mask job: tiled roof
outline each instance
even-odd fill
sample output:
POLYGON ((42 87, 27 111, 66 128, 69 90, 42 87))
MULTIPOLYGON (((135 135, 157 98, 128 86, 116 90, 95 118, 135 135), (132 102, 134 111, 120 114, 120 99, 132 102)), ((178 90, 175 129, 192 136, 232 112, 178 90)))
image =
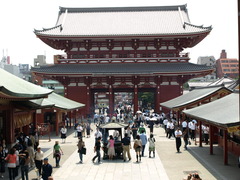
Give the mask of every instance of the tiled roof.
POLYGON ((32 83, 26 81, 0 68, 0 97, 2 96, 8 98, 15 98, 30 99, 46 97, 48 95, 53 91, 36 85, 32 83))
POLYGON ((80 108, 85 106, 84 104, 80 103, 77 102, 64 97, 53 92, 47 97, 49 98, 44 98, 40 100, 32 100, 30 101, 38 105, 43 106, 52 106, 56 108, 67 110, 71 110, 80 108))
POLYGON ((44 73, 57 74, 101 74, 99 75, 108 74, 148 74, 175 73, 179 73, 183 74, 185 73, 207 71, 212 69, 212 68, 208 66, 195 64, 191 63, 118 63, 114 64, 108 63, 110 64, 58 64, 50 66, 43 66, 39 68, 32 68, 31 70, 34 72, 44 73))
POLYGON ((232 93, 222 98, 198 107, 193 108, 188 110, 184 110, 183 112, 188 115, 194 118, 199 119, 205 121, 209 123, 215 124, 219 126, 225 127, 229 127, 233 126, 240 125, 239 112, 239 93, 232 93))
POLYGON ((59 16, 57 21, 56 26, 48 29, 39 30, 35 30, 35 34, 44 36, 67 37, 73 36, 71 37, 112 36, 128 36, 137 35, 141 36, 146 35, 155 35, 159 36, 172 35, 179 35, 196 34, 201 33, 210 32, 212 28, 208 27, 196 26, 191 24, 188 15, 187 9, 185 5, 181 5, 179 6, 167 6, 145 7, 130 7, 108 8, 66 8, 60 7, 59 16))
POLYGON ((227 91, 231 92, 232 91, 224 87, 220 86, 211 86, 209 87, 205 87, 197 89, 195 89, 186 94, 180 96, 168 101, 162 103, 159 105, 166 107, 170 109, 183 108, 192 103, 197 102, 200 100, 203 100, 201 99, 206 98, 214 93, 215 93, 223 89, 227 90, 227 91))

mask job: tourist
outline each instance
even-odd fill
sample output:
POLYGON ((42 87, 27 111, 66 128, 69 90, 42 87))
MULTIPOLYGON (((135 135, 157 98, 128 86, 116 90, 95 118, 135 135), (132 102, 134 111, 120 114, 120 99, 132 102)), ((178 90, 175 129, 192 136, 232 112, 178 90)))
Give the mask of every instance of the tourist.
POLYGON ((188 129, 185 129, 185 131, 183 131, 183 138, 185 145, 184 146, 185 150, 187 150, 187 146, 189 143, 189 138, 188 129))
POLYGON ((178 127, 176 131, 175 132, 176 146, 177 152, 180 153, 181 140, 182 132, 179 127, 178 127))
POLYGON ((64 126, 63 126, 60 131, 61 133, 62 144, 63 143, 65 143, 66 138, 67 134, 66 136, 67 132, 67 128, 64 126))
POLYGON ((155 137, 154 139, 153 134, 150 134, 150 138, 148 138, 149 146, 149 158, 151 158, 151 152, 153 152, 153 157, 155 157, 155 137))
POLYGON ((203 135, 205 143, 205 145, 208 145, 209 141, 209 128, 206 124, 206 126, 202 126, 203 135))
POLYGON ((132 131, 131 130, 130 123, 125 129, 124 135, 125 134, 127 134, 130 139, 131 142, 131 137, 132 131))
POLYGON ((48 179, 52 174, 52 167, 48 162, 48 158, 44 158, 44 164, 42 166, 42 179, 44 180, 48 180, 48 179))
POLYGON ((108 148, 107 146, 108 150, 108 155, 110 160, 113 160, 113 156, 115 156, 115 147, 114 146, 115 142, 112 135, 109 136, 110 139, 108 141, 108 148))
POLYGON ((113 135, 114 140, 117 141, 118 141, 119 137, 119 131, 118 130, 114 130, 113 135))
POLYGON ((145 127, 144 129, 144 124, 142 123, 140 123, 140 127, 138 128, 138 132, 140 135, 142 131, 146 132, 145 127))
POLYGON ((134 120, 134 122, 131 128, 133 139, 134 141, 136 139, 138 127, 136 122, 134 120))
MULTIPOLYGON (((154 133, 153 132, 154 126, 154 121, 150 119, 149 121, 149 125, 148 126, 150 129, 150 134, 154 133)), ((152 118, 153 118, 153 117, 152 116, 152 118)))
POLYGON ((37 150, 35 154, 35 163, 37 170, 38 168, 39 176, 42 174, 42 167, 44 154, 42 150, 41 152, 41 147, 39 146, 38 145, 37 150))
POLYGON ((125 137, 122 139, 123 153, 123 157, 124 161, 123 159, 124 163, 126 160, 126 153, 127 153, 129 161, 131 160, 130 148, 131 146, 131 141, 127 133, 125 133, 125 137))
POLYGON ((82 139, 82 137, 79 137, 79 140, 77 146, 78 146, 78 150, 80 161, 81 164, 83 161, 83 153, 82 148, 86 147, 85 146, 85 143, 82 139))
POLYGON ((90 123, 87 123, 86 127, 87 137, 88 139, 90 136, 90 134, 92 130, 91 127, 90 123))
POLYGON ((147 137, 144 130, 143 129, 140 135, 140 138, 142 142, 142 157, 144 157, 144 153, 145 147, 147 143, 147 137))
POLYGON ((191 140, 195 140, 195 136, 196 124, 197 124, 196 120, 193 120, 189 122, 188 125, 188 126, 190 130, 190 134, 191 140))
POLYGON ((94 116, 94 124, 98 123, 98 119, 99 117, 97 113, 95 113, 94 116))
POLYGON ((101 137, 99 137, 98 136, 97 141, 95 144, 94 148, 94 152, 96 152, 96 154, 93 158, 92 161, 94 164, 95 159, 98 158, 98 162, 100 165, 101 161, 101 155, 100 151, 101 147, 101 137))
POLYGON ((4 151, 2 146, 0 146, 0 178, 4 178, 5 168, 5 162, 6 154, 5 149, 4 151))
POLYGON ((133 146, 136 153, 136 157, 137 161, 135 162, 139 162, 138 159, 138 157, 141 163, 141 156, 142 146, 142 142, 139 135, 137 135, 135 140, 134 141, 134 146, 133 146))
POLYGON ((171 119, 168 123, 167 127, 169 130, 168 138, 170 139, 173 135, 175 138, 174 129, 174 124, 171 119))
POLYGON ((84 123, 82 123, 82 137, 85 137, 86 129, 86 124, 84 123))
POLYGON ((184 121, 182 123, 182 132, 184 132, 188 125, 187 121, 186 120, 185 118, 184 121))
POLYGON ((29 169, 30 159, 29 154, 27 150, 24 151, 19 154, 20 162, 21 174, 22 180, 25 180, 25 178, 26 176, 26 180, 29 180, 28 179, 28 175, 29 169))
POLYGON ((77 129, 76 127, 77 133, 77 137, 79 137, 77 138, 82 137, 82 133, 83 129, 81 125, 82 124, 78 124, 77 129))
POLYGON ((61 156, 61 152, 63 155, 63 152, 60 146, 58 141, 55 141, 55 144, 53 148, 53 157, 55 158, 56 162, 56 167, 60 167, 59 162, 60 164, 61 156))
POLYGON ((27 150, 30 160, 30 167, 32 168, 33 167, 35 163, 34 164, 34 159, 35 153, 34 148, 32 143, 29 143, 29 147, 28 145, 27 150))
POLYGON ((168 128, 167 130, 168 119, 165 118, 163 121, 164 129, 165 129, 166 137, 168 137, 168 128))
POLYGON ((10 180, 14 180, 16 175, 17 155, 15 153, 16 149, 15 148, 11 148, 9 152, 9 153, 5 159, 5 160, 7 163, 7 165, 9 173, 9 178, 10 180))
POLYGON ((95 142, 97 142, 99 138, 101 139, 102 138, 102 134, 99 129, 100 128, 97 128, 95 134, 94 133, 95 138, 95 142))

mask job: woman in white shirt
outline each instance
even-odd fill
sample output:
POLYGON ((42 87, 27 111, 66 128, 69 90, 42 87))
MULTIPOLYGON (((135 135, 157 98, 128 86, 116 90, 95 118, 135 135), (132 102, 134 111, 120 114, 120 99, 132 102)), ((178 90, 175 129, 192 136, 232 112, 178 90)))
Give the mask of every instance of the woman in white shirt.
POLYGON ((37 150, 35 154, 35 163, 37 170, 38 168, 39 176, 41 175, 43 161, 44 155, 43 151, 41 151, 41 147, 39 146, 38 145, 37 150))
POLYGON ((61 129, 61 135, 62 143, 65 143, 67 130, 65 126, 64 125, 61 129))

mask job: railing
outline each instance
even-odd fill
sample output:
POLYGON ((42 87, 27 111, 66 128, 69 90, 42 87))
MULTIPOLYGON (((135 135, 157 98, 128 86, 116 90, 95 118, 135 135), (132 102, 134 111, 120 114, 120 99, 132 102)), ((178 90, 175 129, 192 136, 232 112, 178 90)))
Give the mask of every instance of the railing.
POLYGON ((102 58, 84 59, 60 59, 58 60, 58 64, 93 64, 100 63, 98 64, 109 63, 160 63, 158 62, 165 63, 176 63, 182 62, 184 63, 189 61, 191 59, 188 57, 164 57, 158 58, 160 57, 152 58, 154 57, 150 57, 146 58, 102 58))

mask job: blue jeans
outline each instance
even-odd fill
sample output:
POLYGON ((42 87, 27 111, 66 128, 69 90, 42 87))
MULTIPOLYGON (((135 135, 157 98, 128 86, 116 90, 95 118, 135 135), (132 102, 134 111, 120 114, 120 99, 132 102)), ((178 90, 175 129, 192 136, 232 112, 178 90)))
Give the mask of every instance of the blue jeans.
POLYGON ((56 162, 56 167, 58 167, 60 162, 60 158, 62 158, 60 156, 56 156, 55 158, 56 162))
POLYGON ((79 154, 80 161, 82 161, 83 155, 84 154, 80 153, 79 154))
POLYGON ((26 176, 26 180, 29 180, 28 179, 29 166, 27 165, 23 165, 25 166, 21 166, 21 172, 22 180, 25 180, 25 178, 26 176))
POLYGON ((100 150, 96 150, 96 154, 93 158, 93 160, 94 162, 96 158, 98 158, 98 162, 100 162, 101 154, 100 155, 100 150))

